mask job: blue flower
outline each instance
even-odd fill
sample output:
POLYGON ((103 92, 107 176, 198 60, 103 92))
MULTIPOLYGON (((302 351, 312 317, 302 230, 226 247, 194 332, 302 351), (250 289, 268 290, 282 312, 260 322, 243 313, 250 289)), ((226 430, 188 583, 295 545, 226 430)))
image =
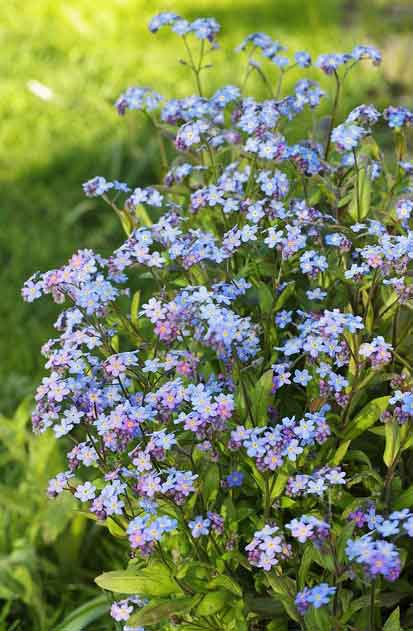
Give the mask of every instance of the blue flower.
POLYGON ((399 523, 397 520, 393 520, 387 519, 377 525, 376 529, 383 537, 387 537, 395 535, 400 532, 399 523))
POLYGON ((232 488, 241 487, 243 483, 244 479, 244 473, 243 473, 239 471, 234 471, 226 477, 226 481, 229 488, 232 488))
POLYGON ((324 605, 328 604, 330 600, 332 595, 335 593, 336 589, 335 587, 331 587, 326 583, 321 583, 321 584, 311 589, 308 595, 308 600, 315 608, 319 608, 324 605))
POLYGON ((92 179, 88 181, 83 184, 83 189, 87 197, 97 197, 102 195, 113 187, 113 185, 111 182, 107 182, 102 176, 97 176, 92 179))
POLYGON ((196 516, 194 520, 189 522, 189 526, 191 530, 193 538, 199 538, 199 537, 208 535, 211 523, 211 520, 207 518, 206 519, 201 516, 196 516))
POLYGON ((305 387, 306 387, 311 380, 312 378, 310 374, 307 369, 301 370, 296 369, 294 373, 293 379, 294 383, 296 383, 305 387))
POLYGON ((305 68, 311 66, 311 57, 307 52, 303 51, 300 51, 295 53, 294 57, 296 62, 300 67, 305 68))
POLYGON ((316 289, 306 291, 306 296, 311 300, 322 300, 327 296, 327 292, 322 290, 321 288, 314 288, 316 289))
POLYGON ((345 122, 334 129, 331 136, 332 140, 336 145, 339 151, 350 151, 357 148, 362 138, 366 135, 366 131, 358 125, 347 122, 345 122))

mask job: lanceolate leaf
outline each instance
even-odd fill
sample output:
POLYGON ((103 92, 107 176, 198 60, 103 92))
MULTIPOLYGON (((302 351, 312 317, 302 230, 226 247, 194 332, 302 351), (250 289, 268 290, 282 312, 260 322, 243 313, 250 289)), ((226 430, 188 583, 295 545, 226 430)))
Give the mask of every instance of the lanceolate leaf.
POLYGON ((205 471, 202 483, 203 485, 203 496, 205 501, 207 505, 214 502, 219 490, 220 484, 220 474, 218 465, 214 463, 210 463, 205 471))
POLYGON ((296 586, 294 581, 290 578, 286 576, 277 576, 272 573, 268 573, 267 579, 270 586, 284 607, 286 612, 291 619, 298 621, 299 617, 294 603, 294 599, 296 591, 296 586))
POLYGON ((214 591, 206 594, 202 599, 200 603, 196 609, 196 616, 210 616, 222 610, 225 606, 229 606, 230 602, 233 597, 226 591, 214 591))
POLYGON ((353 440, 376 423, 380 416, 387 408, 390 396, 382 396, 371 401, 350 421, 348 426, 344 432, 343 436, 345 440, 353 440))
POLYGON ((108 597, 104 595, 102 595, 88 602, 75 610, 66 617, 61 624, 54 628, 54 631, 82 631, 87 628, 90 623, 101 617, 109 611, 111 603, 108 597))
POLYGON ((337 449, 334 455, 332 462, 335 466, 341 463, 346 454, 348 449, 351 442, 352 441, 349 440, 342 442, 337 449))
POLYGON ((398 455, 400 448, 400 436, 399 425, 397 420, 393 420, 385 424, 385 449, 383 457, 383 460, 387 467, 390 467, 393 463, 398 455))
POLYGON ((395 499, 392 507, 397 510, 400 510, 404 508, 409 508, 409 509, 413 508, 413 486, 411 486, 404 491, 397 497, 395 499))
POLYGON ((169 620, 171 615, 189 612, 196 603, 198 599, 191 597, 184 597, 155 602, 147 605, 133 614, 128 620, 128 626, 134 626, 153 625, 165 620, 169 620))
POLYGON ((295 282, 293 281, 288 284, 278 297, 275 304, 274 311, 278 311, 283 308, 283 307, 289 298, 293 295, 295 288, 295 282))
POLYGON ((383 627, 383 631, 401 631, 400 620, 400 610, 398 606, 397 609, 393 611, 386 621, 383 627))
POLYGON ((208 584, 209 589, 220 588, 225 589, 230 592, 239 597, 242 597, 242 590, 238 583, 231 578, 225 575, 221 575, 212 579, 208 584))
POLYGON ((268 369, 260 378, 255 386, 253 393, 253 417, 256 425, 266 425, 268 416, 268 407, 271 403, 273 399, 272 390, 272 385, 273 371, 268 369))
POLYGON ((107 572, 97 577, 95 581, 99 587, 113 592, 127 594, 138 594, 149 597, 166 596, 178 593, 182 591, 177 584, 169 574, 162 564, 155 563, 141 570, 131 570, 107 572))

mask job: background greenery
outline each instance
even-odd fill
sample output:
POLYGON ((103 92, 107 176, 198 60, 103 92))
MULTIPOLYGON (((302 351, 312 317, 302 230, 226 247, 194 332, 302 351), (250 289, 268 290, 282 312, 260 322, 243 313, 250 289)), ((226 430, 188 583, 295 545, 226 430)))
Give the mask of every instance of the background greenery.
MULTIPOLYGON (((369 68, 351 75, 342 107, 343 113, 360 102, 413 104, 410 62, 413 51, 413 5, 411 0, 187 0, 98 0, 7 0, 0 4, 0 147, 1 230, 0 235, 0 280, 2 291, 0 306, 0 409, 10 417, 17 402, 32 391, 41 374, 40 346, 52 333, 56 309, 46 301, 33 306, 22 303, 19 292, 24 279, 34 272, 62 264, 75 248, 91 247, 107 253, 122 237, 116 221, 99 201, 84 199, 80 184, 96 174, 128 181, 133 186, 149 183, 157 174, 156 149, 142 120, 137 116, 117 117, 112 104, 124 87, 134 84, 149 85, 169 96, 185 95, 192 88, 184 67, 176 61, 182 53, 179 39, 164 32, 155 38, 147 30, 148 17, 161 10, 175 10, 190 19, 200 15, 213 15, 223 24, 222 49, 215 56, 211 87, 233 81, 241 72, 241 59, 232 57, 231 50, 248 32, 264 30, 294 50, 306 49, 312 53, 344 51, 361 42, 379 45, 386 58, 380 71, 369 68)), ((69 504, 50 508, 43 495, 47 478, 60 466, 57 446, 40 443, 30 436, 25 406, 11 421, 1 420, 0 446, 0 598, 7 602, 0 615, 0 629, 50 629, 75 607, 96 595, 91 586, 94 573, 119 562, 119 551, 108 547, 97 526, 88 527, 83 517, 72 518, 69 504)), ((101 617, 94 629, 114 628, 101 617)), ((328 87, 328 81, 315 71, 309 74, 328 87)), ((93 610, 102 612, 108 605, 100 600, 93 610)), ((83 628, 71 620, 69 631, 83 628)), ((92 617, 87 610, 82 619, 92 617)))

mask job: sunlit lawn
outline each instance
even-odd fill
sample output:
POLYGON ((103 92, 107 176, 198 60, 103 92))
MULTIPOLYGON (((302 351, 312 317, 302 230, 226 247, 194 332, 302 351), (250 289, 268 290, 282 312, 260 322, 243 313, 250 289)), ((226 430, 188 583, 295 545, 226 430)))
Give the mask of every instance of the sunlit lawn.
MULTIPOLYGON (((185 95, 192 87, 185 68, 177 60, 183 53, 180 40, 166 32, 153 36, 147 30, 148 17, 163 9, 174 9, 189 18, 199 15, 214 15, 223 24, 222 49, 213 55, 214 69, 209 78, 211 90, 224 82, 239 82, 245 60, 232 54, 233 47, 250 31, 265 30, 293 50, 308 49, 313 55, 329 51, 345 51, 360 42, 387 42, 393 32, 409 29, 409 2, 398 2, 401 13, 382 13, 388 4, 378 0, 360 3, 335 0, 181 0, 165 3, 146 0, 8 0, 0 5, 1 54, 0 59, 0 139, 2 150, 0 161, 2 228, 0 235, 1 284, 3 289, 0 311, 2 326, 0 337, 1 374, 0 408, 15 400, 29 388, 39 372, 38 348, 50 332, 54 311, 50 305, 27 306, 21 303, 18 292, 22 281, 34 271, 62 263, 75 247, 93 247, 106 250, 120 237, 115 221, 99 203, 83 200, 80 183, 96 174, 126 179, 133 185, 156 176, 156 161, 152 145, 141 139, 146 134, 138 115, 121 119, 114 113, 113 102, 121 91, 130 84, 151 85, 166 95, 185 95)), ((343 111, 361 100, 387 101, 389 83, 383 80, 383 72, 365 68, 349 80, 343 111)), ((308 75, 321 79, 317 70, 308 75)), ((399 82, 388 73, 395 86, 399 82)), ((289 83, 297 79, 292 72, 289 83)))

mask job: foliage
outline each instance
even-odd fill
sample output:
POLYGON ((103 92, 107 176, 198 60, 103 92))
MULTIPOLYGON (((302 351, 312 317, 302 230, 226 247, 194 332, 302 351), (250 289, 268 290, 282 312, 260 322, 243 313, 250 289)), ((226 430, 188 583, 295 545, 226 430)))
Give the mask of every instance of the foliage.
POLYGON ((71 439, 67 467, 48 483, 51 497, 69 494, 114 537, 129 545, 131 558, 127 568, 102 573, 95 582, 105 590, 125 596, 111 606, 111 616, 128 630, 144 628, 175 629, 344 631, 406 628, 413 623, 410 609, 413 524, 411 477, 413 434, 413 385, 411 336, 413 233, 411 229, 413 163, 409 158, 413 112, 403 107, 359 105, 342 120, 338 108, 349 77, 364 64, 379 66, 382 57, 374 47, 361 45, 346 53, 322 54, 314 61, 302 50, 290 55, 280 43, 259 32, 245 38, 236 51, 247 61, 239 85, 227 85, 206 96, 206 76, 214 62, 219 24, 212 18, 186 20, 165 12, 149 22, 152 33, 169 26, 182 39, 186 58, 181 63, 192 75, 198 95, 170 102, 148 87, 129 87, 115 103, 120 116, 138 110, 149 121, 159 149, 162 183, 132 190, 126 183, 97 176, 83 184, 87 198, 105 200, 119 219, 128 239, 106 259, 90 250, 78 250, 64 267, 31 276, 22 292, 28 303, 47 293, 65 307, 55 325, 60 335, 42 348, 49 373, 37 390, 33 422, 36 432, 71 439), (325 129, 314 116, 327 96, 318 83, 305 75, 309 67, 332 82, 331 116, 325 129), (253 75, 262 80, 266 98, 253 99, 248 92, 253 75), (386 157, 378 141, 384 135, 391 138, 393 154, 386 157), (284 79, 297 71, 304 75, 292 88, 284 79))
MULTIPOLYGON (((86 518, 74 512, 74 501, 69 495, 60 497, 57 502, 50 503, 45 493, 48 479, 63 466, 63 458, 56 441, 47 436, 35 437, 28 425, 32 401, 28 399, 21 404, 12 418, 0 417, 0 526, 2 534, 0 540, 0 630, 9 631, 29 628, 35 631, 47 631, 63 617, 66 611, 74 609, 79 602, 92 598, 96 591, 89 585, 94 569, 87 569, 88 552, 97 542, 97 533, 86 527, 86 518)), ((90 621, 110 608, 110 599, 98 595, 99 612, 94 608, 93 603, 79 612, 85 616, 88 612, 90 621)), ((62 626, 60 631, 75 631, 73 624, 71 628, 62 626)), ((72 612, 71 620, 81 619, 72 612)), ((106 554, 110 559, 110 549, 106 549, 106 554)), ((85 626, 78 626, 79 631, 85 626)))
MULTIPOLYGON (((128 80, 156 86, 167 94, 181 96, 188 92, 189 79, 182 66, 175 64, 179 44, 169 34, 149 47, 144 44, 147 18, 162 4, 153 0, 99 0, 99 12, 92 1, 78 0, 25 0, 22 12, 22 0, 8 0, 0 5, 0 32, 4 46, 0 64, 2 78, 0 106, 2 154, 0 162, 0 186, 2 190, 2 222, 5 227, 0 236, 2 302, 0 306, 0 317, 3 324, 0 340, 0 411, 9 415, 27 393, 31 393, 41 374, 41 364, 37 351, 43 340, 50 336, 57 310, 45 301, 35 315, 20 299, 16 290, 33 269, 48 269, 57 265, 77 247, 91 247, 107 254, 121 238, 115 222, 103 209, 98 199, 79 200, 80 183, 95 169, 113 179, 123 177, 134 186, 148 184, 157 177, 155 148, 146 121, 129 118, 119 126, 111 104, 128 80)), ((276 0, 238 0, 235 21, 232 0, 205 0, 195 6, 188 0, 175 0, 173 5, 190 16, 195 11, 207 15, 219 12, 219 19, 225 27, 222 40, 228 50, 249 30, 268 30, 295 49, 307 47, 315 54, 324 51, 326 41, 339 41, 348 49, 361 39, 392 46, 387 65, 398 81, 389 82, 379 73, 363 72, 362 78, 350 76, 345 98, 348 108, 374 92, 383 104, 390 90, 403 98, 402 80, 409 84, 410 53, 398 50, 403 30, 409 43, 413 15, 403 8, 410 0, 398 0, 397 9, 387 0, 348 3, 344 0, 276 0)), ((224 52, 218 55, 213 79, 217 87, 236 73, 233 60, 230 68, 224 52)))

